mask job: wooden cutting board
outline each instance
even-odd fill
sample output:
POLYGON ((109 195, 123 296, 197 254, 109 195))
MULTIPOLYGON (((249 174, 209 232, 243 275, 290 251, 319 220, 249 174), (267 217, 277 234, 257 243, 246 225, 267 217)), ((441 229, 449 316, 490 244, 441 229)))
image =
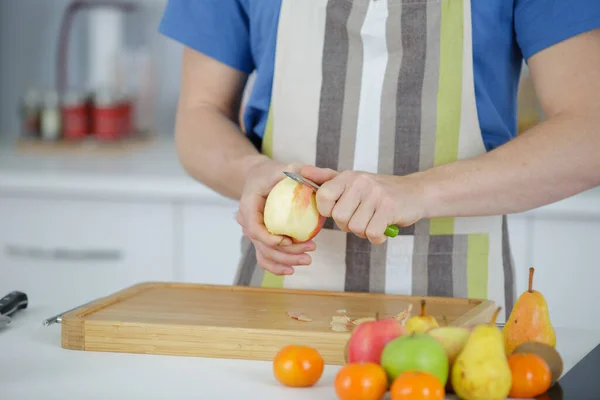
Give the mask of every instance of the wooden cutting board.
POLYGON ((62 348, 77 350, 175 355, 262 360, 272 360, 279 349, 290 344, 311 345, 320 351, 326 363, 340 365, 344 363, 344 347, 355 325, 349 324, 349 332, 333 331, 331 325, 332 316, 345 314, 351 318, 394 316, 412 306, 413 315, 419 312, 421 298, 426 300, 428 314, 434 315, 442 325, 446 320, 449 325, 466 326, 489 321, 495 309, 494 302, 487 300, 405 296, 363 293, 350 293, 171 283, 142 283, 81 307, 64 315, 62 319, 62 348), (302 314, 313 321, 300 321, 289 317, 288 312, 302 314))

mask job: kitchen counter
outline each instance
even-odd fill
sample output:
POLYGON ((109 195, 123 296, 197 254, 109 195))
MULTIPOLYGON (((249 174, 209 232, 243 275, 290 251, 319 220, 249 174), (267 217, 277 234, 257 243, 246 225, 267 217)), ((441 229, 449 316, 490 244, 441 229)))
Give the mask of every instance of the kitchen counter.
MULTIPOLYGON (((176 153, 173 137, 162 135, 126 150, 104 151, 82 151, 30 152, 18 152, 14 143, 0 143, 0 191, 21 194, 44 194, 76 196, 94 196, 143 199, 144 201, 153 200, 171 200, 212 202, 232 204, 234 203, 191 178, 182 167, 176 153)), ((600 187, 570 198, 525 213, 533 215, 569 215, 583 216, 598 215, 600 211, 600 187)))
MULTIPOLYGON (((60 325, 42 326, 42 320, 74 304, 34 304, 30 303, 30 307, 15 316, 12 323, 0 331, 0 398, 25 400, 50 399, 174 399, 284 399, 334 399, 333 382, 338 366, 327 366, 319 383, 311 389, 292 389, 283 387, 276 382, 272 375, 270 362, 188 357, 87 352, 65 350, 60 347, 60 325)), ((558 349, 564 360, 566 373, 600 342, 600 331, 557 328, 558 349)))

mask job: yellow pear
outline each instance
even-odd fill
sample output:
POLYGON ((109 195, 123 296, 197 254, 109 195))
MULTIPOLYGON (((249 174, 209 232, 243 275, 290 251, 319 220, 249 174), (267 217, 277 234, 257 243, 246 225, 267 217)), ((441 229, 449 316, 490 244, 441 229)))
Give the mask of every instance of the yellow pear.
POLYGON ((433 316, 429 315, 425 315, 425 300, 421 300, 421 310, 420 315, 414 316, 407 320, 405 324, 405 328, 408 334, 417 333, 425 333, 431 329, 439 327, 437 320, 433 316))
POLYGON ((461 400, 503 400, 507 398, 512 384, 512 374, 505 353, 503 337, 499 328, 495 326, 496 318, 502 308, 498 308, 493 316, 489 325, 485 324, 476 326, 467 341, 463 349, 457 358, 452 369, 451 381, 453 389, 461 400))
POLYGON ((514 306, 512 311, 503 329, 503 333, 506 351, 506 355, 510 355, 520 344, 528 342, 537 342, 546 344, 555 348, 556 344, 556 337, 554 329, 551 323, 548 307, 544 296, 538 291, 532 290, 534 268, 529 268, 529 285, 528 290, 522 293, 514 306))

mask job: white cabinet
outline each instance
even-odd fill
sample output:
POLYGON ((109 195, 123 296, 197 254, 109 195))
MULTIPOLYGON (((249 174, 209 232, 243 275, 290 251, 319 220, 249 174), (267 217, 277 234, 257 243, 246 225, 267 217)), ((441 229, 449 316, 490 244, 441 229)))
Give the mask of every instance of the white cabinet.
POLYGON ((172 209, 169 204, 73 200, 53 198, 18 198, 0 197, 0 293, 4 294, 12 290, 21 290, 27 292, 33 303, 53 303, 57 296, 76 305, 110 293, 141 281, 152 280, 173 280, 174 262, 172 209))
POLYGON ((242 231, 235 219, 235 214, 238 208, 236 203, 192 204, 194 203, 181 205, 182 238, 181 236, 182 250, 183 280, 190 282, 212 284, 222 284, 229 285, 233 283, 238 263, 240 258, 242 231))

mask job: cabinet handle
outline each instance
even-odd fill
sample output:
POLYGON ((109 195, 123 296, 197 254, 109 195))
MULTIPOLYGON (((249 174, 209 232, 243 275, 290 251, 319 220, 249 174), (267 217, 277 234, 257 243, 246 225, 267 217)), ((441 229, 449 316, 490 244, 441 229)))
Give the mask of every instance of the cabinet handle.
POLYGON ((14 245, 7 245, 5 248, 5 253, 7 257, 16 258, 24 258, 40 260, 67 261, 94 261, 113 262, 123 259, 123 252, 118 249, 80 249, 78 250, 62 248, 50 248, 50 249, 39 247, 18 246, 14 245))

